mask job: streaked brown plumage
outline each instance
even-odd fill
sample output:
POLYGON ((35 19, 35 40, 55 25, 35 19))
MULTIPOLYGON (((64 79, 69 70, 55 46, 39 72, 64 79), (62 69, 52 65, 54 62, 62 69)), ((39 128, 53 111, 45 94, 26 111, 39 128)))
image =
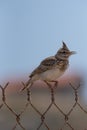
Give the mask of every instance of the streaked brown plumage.
POLYGON ((37 68, 30 74, 29 78, 30 78, 26 84, 26 86, 21 90, 23 90, 28 87, 30 87, 33 83, 34 82, 37 80, 41 80, 47 82, 45 83, 50 82, 56 82, 56 78, 57 80, 61 75, 65 74, 64 73, 67 69, 69 65, 69 56, 73 55, 71 54, 75 54, 75 53, 74 51, 70 51, 64 42, 63 41, 63 45, 62 48, 59 49, 57 53, 53 56, 47 58, 43 60, 37 68))

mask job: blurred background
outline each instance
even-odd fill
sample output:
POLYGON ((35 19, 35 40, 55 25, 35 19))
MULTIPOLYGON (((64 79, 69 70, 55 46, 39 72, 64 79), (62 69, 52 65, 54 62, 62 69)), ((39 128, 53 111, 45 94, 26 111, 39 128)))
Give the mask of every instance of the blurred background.
MULTIPOLYGON (((85 0, 72 0, 74 1, 66 0, 67 1, 61 0, 42 0, 44 1, 38 0, 14 0, 16 1, 8 0, 0 0, 0 84, 2 85, 6 83, 8 81, 13 81, 13 85, 14 84, 18 81, 24 80, 28 80, 28 77, 32 70, 38 66, 41 61, 42 60, 47 57, 55 54, 57 51, 62 45, 62 40, 66 43, 70 50, 76 51, 78 53, 77 54, 70 57, 70 66, 69 68, 60 81, 64 83, 63 85, 65 85, 66 81, 71 81, 74 83, 78 82, 83 80, 84 82, 83 89, 81 89, 83 97, 85 104, 87 104, 87 77, 86 79, 87 73, 87 62, 86 58, 87 52, 87 1, 85 0), (71 80, 70 79, 71 76, 71 80), (74 81, 75 78, 75 82, 74 81)), ((13 87, 12 90, 14 90, 13 87)))

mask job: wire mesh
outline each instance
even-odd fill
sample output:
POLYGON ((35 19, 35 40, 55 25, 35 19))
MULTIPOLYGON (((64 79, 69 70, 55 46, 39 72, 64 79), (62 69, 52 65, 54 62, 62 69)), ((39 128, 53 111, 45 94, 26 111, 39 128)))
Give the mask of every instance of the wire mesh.
MULTIPOLYGON (((71 86, 72 95, 73 95, 71 100, 70 98, 70 102, 73 100, 70 104, 70 105, 66 102, 61 100, 59 103, 57 98, 58 92, 59 91, 58 86, 50 85, 49 83, 45 88, 45 92, 42 87, 39 89, 43 91, 39 91, 38 87, 34 87, 34 86, 31 87, 26 89, 25 91, 18 93, 19 95, 17 98, 15 95, 14 101, 12 101, 14 104, 14 108, 10 103, 9 105, 8 100, 7 91, 9 87, 9 81, 5 86, 1 86, 0 84, 1 93, 0 98, 1 98, 0 109, 0 116, 1 114, 0 123, 0 129, 16 130, 81 130, 86 130, 87 128, 87 109, 80 103, 79 98, 79 89, 81 85, 80 82, 78 85, 74 85, 71 83, 69 83, 70 88, 71 86), (20 106, 22 101, 23 101, 23 107, 16 110, 16 108, 17 104, 14 102, 18 102, 19 107, 20 106), (6 117, 6 125, 2 120, 3 116, 4 117, 3 121, 6 117), (66 105, 68 109, 67 111, 62 107, 66 107, 66 105), (20 93, 24 99, 20 97, 20 93), (38 97, 36 100, 36 92, 38 97), (5 112, 9 113, 7 114, 7 116, 5 112), (10 115, 10 119, 9 117, 8 115, 10 115), (8 124, 9 122, 9 126, 8 128, 8 124), (75 117, 78 116, 78 118, 75 117), (34 97, 34 101, 33 99, 34 97), (38 104, 37 102, 38 100, 38 104), (61 102, 61 106, 60 104, 61 102), (81 113, 82 111, 82 115, 81 113)), ((25 83, 22 82, 21 87, 26 87, 25 83)), ((70 97, 71 96, 67 94, 68 100, 70 97)), ((13 98, 11 97, 10 97, 11 99, 13 98)))

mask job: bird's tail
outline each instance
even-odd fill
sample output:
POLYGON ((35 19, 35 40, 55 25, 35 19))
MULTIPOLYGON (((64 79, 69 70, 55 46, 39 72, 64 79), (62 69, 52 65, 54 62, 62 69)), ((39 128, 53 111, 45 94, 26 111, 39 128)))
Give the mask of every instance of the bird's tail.
POLYGON ((30 78, 26 83, 23 83, 22 81, 22 83, 24 87, 20 90, 22 91, 26 89, 26 88, 30 88, 31 85, 32 87, 32 83, 30 78))

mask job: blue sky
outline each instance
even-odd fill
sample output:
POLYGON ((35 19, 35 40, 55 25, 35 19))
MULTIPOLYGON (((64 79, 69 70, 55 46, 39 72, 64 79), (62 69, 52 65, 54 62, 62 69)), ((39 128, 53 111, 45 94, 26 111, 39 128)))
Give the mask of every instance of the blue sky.
POLYGON ((87 69, 87 62, 86 58, 87 52, 87 1, 85 0, 72 0, 74 1, 69 0, 63 1, 65 0, 14 0, 16 1, 10 0, 0 0, 0 79, 1 81, 11 75, 13 76, 17 76, 24 75, 27 77, 32 70, 38 65, 41 60, 47 57, 55 54, 57 50, 61 47, 62 43, 62 40, 66 42, 68 47, 72 50, 78 51, 76 55, 71 57, 70 60, 70 68, 74 69, 78 71, 80 70, 86 73, 87 69))

